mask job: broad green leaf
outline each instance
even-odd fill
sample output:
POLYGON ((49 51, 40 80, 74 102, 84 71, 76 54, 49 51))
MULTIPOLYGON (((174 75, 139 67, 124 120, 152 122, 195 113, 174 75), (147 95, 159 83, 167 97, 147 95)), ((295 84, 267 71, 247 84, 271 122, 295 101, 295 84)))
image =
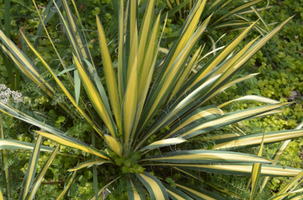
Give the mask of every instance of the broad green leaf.
POLYGON ((26 198, 27 200, 31 200, 35 198, 35 195, 43 179, 46 172, 51 164, 57 153, 59 149, 60 145, 57 145, 57 146, 49 157, 48 159, 35 179, 33 184, 32 185, 31 189, 30 187, 30 191, 27 195, 26 198))
POLYGON ((139 150, 139 151, 148 150, 159 148, 167 146, 179 144, 185 142, 186 142, 186 140, 182 138, 168 138, 170 139, 165 139, 154 142, 147 146, 139 150))
POLYGON ((86 152, 100 157, 108 160, 108 156, 103 152, 96 149, 87 145, 84 143, 80 142, 73 138, 66 136, 62 135, 60 136, 56 135, 41 131, 33 131, 36 132, 38 134, 50 139, 60 144, 74 148, 79 149, 86 152))
POLYGON ((22 184, 22 188, 20 194, 20 200, 22 200, 26 199, 26 196, 30 190, 30 189, 32 186, 34 178, 36 172, 36 168, 38 161, 40 152, 40 148, 42 140, 42 136, 40 135, 39 135, 36 141, 35 146, 32 153, 28 166, 26 173, 24 177, 24 180, 22 184))
POLYGON ((151 200, 168 200, 169 198, 164 186, 163 185, 160 181, 160 180, 150 174, 146 172, 141 173, 143 174, 136 174, 138 178, 144 186, 145 186, 149 193, 151 198, 151 200))
POLYGON ((261 157, 259 156, 241 153, 226 151, 222 151, 202 150, 183 150, 185 151, 163 153, 160 155, 149 157, 141 161, 167 162, 166 163, 200 163, 198 164, 207 163, 271 163, 272 161, 261 157))
POLYGON ((67 186, 66 184, 64 189, 57 198, 56 200, 62 200, 62 199, 65 195, 69 189, 76 176, 77 171, 74 171, 74 172, 71 177, 67 183, 67 186))
POLYGON ((76 171, 82 169, 86 167, 87 168, 88 168, 94 165, 101 165, 107 163, 113 163, 105 159, 101 158, 93 158, 95 159, 91 159, 83 162, 77 165, 76 167, 69 169, 67 170, 70 172, 76 171))

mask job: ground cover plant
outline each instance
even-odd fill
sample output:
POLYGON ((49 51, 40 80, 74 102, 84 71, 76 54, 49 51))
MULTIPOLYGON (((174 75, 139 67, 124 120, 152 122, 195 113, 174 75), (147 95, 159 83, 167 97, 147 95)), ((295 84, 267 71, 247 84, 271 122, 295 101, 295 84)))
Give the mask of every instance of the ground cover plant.
MULTIPOLYGON (((251 74, 229 82, 232 76, 290 19, 284 22, 262 38, 257 38, 240 50, 232 53, 241 40, 248 34, 255 24, 250 26, 206 64, 198 63, 204 46, 196 47, 195 45, 206 28, 211 16, 197 27, 199 18, 207 1, 198 1, 181 30, 180 35, 164 57, 157 57, 163 31, 159 30, 160 16, 153 16, 154 1, 150 1, 140 27, 136 17, 137 1, 130 1, 125 15, 123 1, 118 5, 119 23, 119 44, 117 60, 112 61, 103 28, 98 18, 97 23, 100 47, 103 63, 102 67, 91 59, 89 49, 84 44, 67 2, 63 1, 65 16, 60 15, 63 24, 72 47, 74 64, 67 68, 63 62, 61 66, 66 68, 63 72, 74 88, 74 94, 63 85, 59 78, 25 37, 26 42, 40 61, 36 66, 1 32, 0 37, 3 43, 2 48, 21 70, 51 98, 55 98, 55 93, 59 87, 66 97, 59 105, 77 119, 84 118, 93 128, 91 137, 91 146, 67 135, 57 128, 23 113, 2 102, 0 108, 2 112, 27 122, 42 129, 36 130, 37 140, 35 147, 29 143, 5 140, 1 140, 2 148, 34 148, 20 195, 20 199, 33 198, 46 170, 59 149, 58 145, 41 171, 33 181, 39 150, 50 151, 51 148, 41 147, 42 137, 48 138, 60 144, 81 150, 92 155, 90 159, 69 170, 74 172, 62 195, 67 191, 77 171, 84 170, 90 172, 87 168, 93 165, 93 172, 95 199, 106 188, 111 188, 113 193, 109 196, 124 199, 127 194, 129 199, 138 198, 165 199, 182 197, 186 199, 212 198, 219 199, 219 195, 238 196, 211 184, 205 184, 205 190, 193 190, 192 186, 184 184, 183 175, 197 177, 192 171, 202 171, 202 176, 196 183, 208 175, 204 172, 243 175, 251 175, 252 169, 261 169, 261 175, 280 176, 283 171, 283 176, 296 176, 302 170, 272 165, 275 161, 263 158, 261 150, 258 155, 239 153, 236 149, 281 141, 301 136, 302 130, 290 130, 242 136, 226 134, 219 137, 219 139, 207 140, 197 149, 189 149, 186 143, 195 140, 196 136, 209 133, 222 127, 250 118, 275 113, 277 109, 288 104, 261 97, 249 96, 237 100, 254 100, 267 103, 266 105, 229 113, 225 113, 221 108, 232 102, 227 102, 220 105, 210 105, 209 100, 232 85, 255 75, 251 74), (57 86, 37 76, 37 68, 43 66, 48 70, 57 86), (99 183, 104 173, 110 173, 107 183, 98 188, 99 183), (169 174, 176 174, 176 181, 169 177, 169 174), (100 140, 106 142, 95 143, 95 135, 100 140), (86 94, 80 89, 83 83, 86 94), (105 80, 101 80, 102 69, 105 80), (177 149, 170 149, 177 144, 177 149)), ((256 196, 258 172, 253 172, 252 199, 256 196)))

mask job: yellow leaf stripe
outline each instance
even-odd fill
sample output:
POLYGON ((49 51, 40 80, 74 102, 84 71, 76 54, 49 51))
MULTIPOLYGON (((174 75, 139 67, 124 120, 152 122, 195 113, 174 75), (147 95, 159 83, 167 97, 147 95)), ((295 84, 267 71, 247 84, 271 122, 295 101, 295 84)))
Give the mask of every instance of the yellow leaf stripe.
POLYGON ((186 199, 177 194, 170 190, 166 188, 166 190, 170 195, 179 200, 186 200, 186 199))
POLYGON ((0 200, 4 200, 4 199, 1 189, 0 190, 0 200))
POLYGON ((76 175, 77 171, 75 171, 72 176, 68 182, 68 183, 65 187, 65 188, 62 192, 57 198, 56 200, 61 200, 69 189, 72 183, 73 182, 76 175))
MULTIPOLYGON (((219 143, 213 146, 214 151, 215 150, 222 149, 245 146, 260 144, 263 136, 260 134, 256 135, 242 136, 237 139, 235 139, 230 141, 219 143)), ((266 133, 264 140, 264 143, 270 143, 287 140, 290 139, 303 136, 303 130, 289 130, 285 131, 275 132, 266 133)))
POLYGON ((105 159, 101 158, 97 158, 93 159, 83 162, 79 164, 75 167, 67 170, 70 172, 75 171, 76 171, 83 168, 92 166, 93 165, 100 165, 105 163, 109 163, 109 161, 105 159))
MULTIPOLYGON (((251 174, 252 169, 252 165, 247 164, 247 165, 237 164, 215 165, 211 165, 205 164, 207 165, 199 164, 179 164, 169 163, 168 166, 178 167, 182 167, 195 170, 211 172, 218 172, 226 174, 247 175, 251 174)), ((281 166, 267 165, 263 165, 261 171, 261 175, 272 176, 295 176, 302 171, 301 169, 293 168, 284 168, 281 166)), ((152 164, 144 164, 141 166, 150 166, 148 165, 156 166, 160 166, 167 165, 162 163, 160 164, 154 163, 152 164)))
POLYGON ((135 59, 133 63, 131 68, 132 68, 129 80, 127 86, 125 95, 124 99, 123 108, 124 131, 125 138, 124 139, 127 145, 130 141, 131 137, 131 133, 134 132, 134 123, 137 110, 138 102, 138 69, 137 56, 135 56, 135 59))
POLYGON ((152 143, 149 145, 141 149, 140 151, 146 150, 148 149, 152 149, 166 146, 179 144, 185 142, 186 142, 186 140, 182 138, 170 138, 168 139, 160 140, 152 143))
POLYGON ((210 127, 218 125, 224 123, 228 123, 229 121, 233 121, 247 117, 252 115, 256 113, 260 113, 280 107, 284 105, 286 105, 289 103, 283 103, 279 104, 263 107, 258 108, 250 110, 243 110, 243 111, 236 114, 231 115, 221 118, 204 123, 192 129, 181 135, 179 136, 182 137, 190 136, 190 134, 195 132, 196 131, 210 127))
MULTIPOLYGON (((24 38, 26 42, 29 46, 31 49, 40 60, 42 63, 51 74, 53 78, 54 78, 58 85, 64 93, 81 114, 92 126, 96 131, 97 132, 102 136, 102 134, 100 130, 98 129, 94 123, 87 115, 77 104, 75 100, 70 94, 68 91, 61 82, 56 75, 48 65, 42 57, 37 51, 30 43, 26 37, 24 35, 24 38)), ((75 59, 75 56, 74 57, 75 59)), ((78 63, 79 65, 79 62, 78 63)))
POLYGON ((204 198, 202 199, 213 200, 217 200, 209 196, 197 191, 192 189, 179 184, 175 184, 178 185, 176 186, 183 189, 184 190, 189 192, 190 193, 197 195, 199 197, 204 198))
POLYGON ((123 150, 121 145, 120 142, 119 142, 113 137, 108 135, 104 135, 105 140, 108 145, 110 148, 112 150, 118 155, 121 157, 122 155, 122 150, 123 150))
POLYGON ((42 137, 43 136, 39 135, 36 141, 35 147, 33 152, 32 153, 30 160, 30 161, 25 177, 24 181, 22 185, 23 187, 21 194, 22 199, 25 199, 26 196, 29 191, 29 190, 32 185, 33 179, 35 175, 36 166, 38 159, 39 154, 40 152, 40 148, 39 148, 41 144, 42 138, 42 137))
POLYGON ((33 199, 39 187, 46 172, 51 164, 57 153, 60 147, 60 145, 57 145, 57 146, 48 159, 39 173, 39 174, 35 180, 35 182, 32 187, 31 190, 31 191, 27 196, 26 198, 29 199, 33 199))
POLYGON ((113 67, 111 59, 107 45, 105 34, 99 18, 100 17, 96 16, 97 25, 99 42, 102 58, 103 62, 103 66, 106 79, 106 82, 108 89, 109 96, 113 111, 116 120, 119 128, 121 125, 121 106, 120 97, 118 93, 118 89, 116 77, 113 67))
POLYGON ((109 158, 104 155, 98 150, 91 147, 80 144, 81 143, 74 142, 68 139, 67 137, 65 138, 52 134, 40 131, 33 131, 36 132, 38 134, 48 138, 60 144, 74 148, 79 149, 88 153, 90 153, 100 157, 108 160, 109 158))
POLYGON ((144 174, 137 174, 137 176, 145 181, 145 185, 143 181, 143 183, 148 190, 150 194, 153 198, 151 199, 160 200, 164 200, 168 199, 167 196, 165 196, 158 183, 153 179, 144 174))
POLYGON ((129 181, 130 183, 132 188, 133 194, 134 195, 132 199, 135 200, 141 200, 141 198, 133 183, 130 179, 129 181))
POLYGON ((103 120, 106 125, 110 131, 113 137, 116 137, 117 132, 116 131, 115 125, 114 125, 109 112, 102 101, 100 96, 95 87, 91 81, 84 68, 75 56, 73 56, 75 62, 76 68, 77 66, 78 71, 83 83, 88 95, 97 112, 103 120))
POLYGON ((229 163, 236 162, 254 162, 271 163, 271 161, 270 160, 259 157, 253 155, 236 153, 219 151, 203 150, 193 150, 191 151, 181 151, 181 152, 176 154, 176 155, 169 156, 170 154, 165 155, 165 154, 160 156, 162 157, 157 157, 144 159, 144 161, 152 161, 180 163, 182 162, 187 163, 204 163, 225 162, 231 162, 229 163))
MULTIPOLYGON (((10 199, 10 193, 9 191, 11 190, 10 187, 10 182, 9 175, 10 177, 9 171, 9 167, 5 167, 7 168, 4 171, 5 175, 6 189, 8 191, 7 193, 7 198, 10 199)), ((8 152, 6 149, 2 149, 2 154, 3 166, 8 166, 7 160, 8 152)), ((0 114, 0 137, 1 139, 5 139, 5 137, 3 127, 3 121, 1 113, 0 114)), ((0 145, 0 150, 1 148, 1 144, 0 145)), ((0 142, 1 143, 1 140, 0 142)))

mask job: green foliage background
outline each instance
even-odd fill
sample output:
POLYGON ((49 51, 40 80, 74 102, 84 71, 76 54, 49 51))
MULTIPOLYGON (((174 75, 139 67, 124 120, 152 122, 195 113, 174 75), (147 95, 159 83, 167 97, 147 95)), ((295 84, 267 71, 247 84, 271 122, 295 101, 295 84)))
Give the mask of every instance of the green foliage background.
MULTIPOLYGON (((245 68, 239 76, 251 73, 260 73, 257 77, 232 87, 212 101, 217 104, 245 95, 255 94, 264 96, 284 102, 294 102, 291 106, 284 109, 284 113, 243 122, 243 128, 247 134, 251 132, 264 132, 294 128, 298 123, 303 121, 303 109, 302 105, 303 95, 303 49, 302 45, 303 31, 303 1, 284 0, 270 0, 271 9, 260 12, 266 23, 280 22, 295 14, 294 18, 263 48, 247 63, 245 68)), ((24 103, 24 110, 28 109, 38 116, 45 117, 58 128, 66 129, 67 134, 83 141, 88 140, 86 136, 91 132, 91 127, 86 123, 81 121, 77 123, 72 119, 68 119, 62 111, 52 106, 58 103, 50 101, 25 80, 22 80, 19 90, 26 97, 24 103)), ((101 60, 98 46, 95 42, 97 37, 95 23, 95 14, 99 15, 105 27, 108 41, 112 56, 115 57, 116 38, 113 34, 116 30, 111 22, 114 16, 110 0, 79 0, 77 4, 87 38, 95 60, 101 60)), ((64 186, 61 182, 67 178, 66 170, 89 157, 88 153, 62 146, 60 151, 72 153, 76 159, 67 159, 62 155, 57 156, 45 178, 45 182, 38 192, 39 199, 47 199, 52 196, 56 197, 64 186)), ((19 42, 23 51, 27 51, 26 45, 20 38, 19 30, 24 26, 24 33, 34 42, 39 21, 32 3, 25 0, 11 0, 11 38, 17 43, 19 42)), ((72 184, 70 193, 74 195, 73 199, 87 199, 93 194, 92 175, 89 170, 78 171, 77 180, 72 184)), ((32 134, 30 126, 6 116, 4 127, 8 138, 17 138, 21 141, 33 142, 36 136, 32 134)), ((291 142, 281 158, 281 165, 303 168, 302 154, 303 139, 299 139, 291 142)), ((11 159, 9 163, 14 177, 22 177, 27 167, 27 161, 31 152, 23 151, 16 151, 11 153, 11 159)), ((67 43, 58 19, 54 18, 50 21, 48 29, 54 39, 59 45, 59 49, 66 57, 66 62, 71 62, 71 53, 64 47, 67 43)), ((246 184, 234 177, 221 175, 210 175, 208 181, 220 182, 223 187, 231 188, 235 193, 249 195, 245 190, 246 184)), ((47 62, 52 63, 52 67, 56 69, 58 63, 55 59, 55 55, 46 38, 42 37, 39 40, 38 48, 47 62)), ((165 32, 166 37, 174 36, 182 24, 182 20, 169 19, 165 32)), ((268 195, 277 192, 282 185, 289 181, 285 178, 273 178, 270 182, 266 191, 268 195)), ((115 168, 103 168, 99 173, 104 173, 106 177, 100 177, 100 187, 104 185, 110 177, 115 176, 115 168)), ((246 102, 232 104, 225 109, 231 111, 257 106, 255 103, 246 102)), ((9 85, 7 74, 0 56, 0 83, 5 83, 9 85)), ((239 33, 230 31, 217 45, 226 45, 239 33)), ((272 157, 279 144, 266 145, 267 156, 272 157)), ((13 179, 15 192, 12 196, 17 197, 22 180, 13 179)), ((210 30, 210 34, 219 37, 229 29, 210 30)), ((125 197, 123 181, 115 190, 121 193, 121 200, 125 197)), ((174 174, 172 179, 167 180, 172 186, 175 180, 181 179, 180 174, 174 174)), ((48 1, 36 1, 42 12, 48 1)), ((164 0, 158 0, 157 5, 160 9, 166 5, 164 0)), ((4 4, 0 3, 0 19, 3 19, 4 4)), ((46 139, 43 144, 52 147, 56 144, 46 139)), ((41 155, 41 168, 48 155, 41 155)), ((170 46, 169 41, 164 41, 164 46, 170 46)), ((260 2, 259 7, 264 6, 266 2, 260 2)), ((110 199, 117 199, 114 195, 110 195, 110 199)), ((194 180, 186 180, 194 185, 194 180)), ((251 33, 254 38, 258 32, 251 33)), ((193 141, 191 145, 199 145, 193 141)), ((252 14, 248 17, 255 18, 252 14)), ((59 94, 58 101, 62 98, 59 94)), ((48 77, 47 72, 43 76, 48 77)), ((250 41, 249 36, 246 41, 250 41)), ((256 153, 259 149, 254 149, 256 153)))

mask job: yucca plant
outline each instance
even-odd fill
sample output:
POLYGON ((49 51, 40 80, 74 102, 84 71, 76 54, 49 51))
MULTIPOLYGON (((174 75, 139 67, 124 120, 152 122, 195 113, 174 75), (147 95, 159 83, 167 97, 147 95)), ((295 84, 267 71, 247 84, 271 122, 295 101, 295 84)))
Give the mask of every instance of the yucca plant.
MULTIPOLYGON (((217 30, 216 29, 226 28, 231 31, 242 30, 246 28, 254 22, 250 17, 247 17, 247 14, 255 14, 257 18, 261 21, 255 25, 254 29, 258 30, 262 34, 269 32, 268 24, 264 21, 259 12, 265 10, 270 9, 269 0, 264 7, 257 8, 258 3, 262 2, 262 0, 248 0, 250 1, 242 0, 231 1, 217 0, 208 0, 205 11, 200 18, 205 19, 212 13, 214 13, 214 15, 210 21, 207 29, 217 30)), ((166 0, 167 6, 171 11, 169 12, 175 13, 175 18, 181 19, 185 19, 192 8, 196 0, 173 0, 175 1, 166 0)))
MULTIPOLYGON (((202 172, 228 174, 244 176, 280 176, 295 176, 303 170, 275 165, 276 161, 265 158, 260 155, 241 153, 237 150, 282 141, 303 136, 303 131, 299 129, 245 135, 237 133, 237 128, 228 134, 217 136, 212 134, 212 131, 250 118, 259 117, 280 112, 279 108, 289 104, 262 97, 249 95, 218 105, 210 105, 210 100, 230 86, 257 75, 253 74, 232 80, 232 78, 256 52, 291 19, 285 21, 263 37, 254 39, 239 51, 235 51, 236 47, 253 28, 255 23, 246 29, 226 47, 220 51, 205 66, 199 63, 203 47, 196 47, 197 42, 207 27, 212 15, 199 25, 200 16, 205 10, 207 0, 198 0, 193 7, 180 32, 180 36, 164 56, 158 56, 163 29, 159 31, 160 15, 154 16, 155 0, 149 0, 140 27, 137 15, 138 5, 137 0, 129 0, 125 6, 122 0, 118 4, 119 17, 117 58, 113 61, 110 55, 103 27, 98 17, 96 19, 100 51, 103 62, 101 66, 94 63, 83 36, 79 31, 77 22, 78 14, 74 17, 66 0, 62 0, 64 16, 57 6, 57 11, 72 47, 74 64, 67 67, 58 53, 57 55, 64 71, 75 91, 68 91, 58 76, 24 35, 25 41, 51 75, 57 86, 42 79, 35 65, 0 30, 1 48, 15 63, 18 68, 31 80, 35 83, 51 98, 55 98, 56 91, 64 92, 68 101, 59 104, 67 113, 86 120, 93 128, 91 145, 68 136, 63 132, 0 101, 0 111, 11 116, 31 124, 42 129, 34 131, 39 135, 36 147, 31 144, 4 139, 0 139, 0 149, 27 148, 37 150, 43 136, 60 144, 81 150, 92 155, 93 158, 81 163, 69 170, 73 175, 59 199, 64 196, 78 170, 93 167, 95 193, 92 199, 102 198, 102 191, 111 185, 117 188, 118 180, 124 180, 127 185, 126 190, 129 199, 205 199, 223 199, 229 196, 239 196, 211 183, 207 183, 203 178, 196 175, 195 171, 202 172), (226 113, 222 108, 232 102, 242 100, 262 101, 265 105, 239 111, 226 113), (98 188, 98 180, 104 176, 97 173, 97 169, 108 166, 115 166, 116 173, 104 187, 98 188), (167 174, 179 173, 196 182, 203 182, 205 189, 197 189, 185 183, 166 179, 167 174), (207 140, 198 148, 194 148, 187 143, 206 134, 212 135, 212 145, 207 140), (102 150, 95 148, 95 134, 106 142, 102 150), (102 66, 105 82, 103 85, 99 70, 102 66), (85 88, 86 95, 81 95, 81 85, 85 88), (252 171, 258 167, 258 173, 252 171), (71 111, 73 107, 77 112, 71 111)), ((25 180, 26 184, 19 199, 33 199, 36 187, 33 183, 34 168, 28 168, 25 180)), ((52 44, 51 40, 41 18, 41 21, 52 44)), ((256 184, 251 189, 256 192, 256 184)), ((33 157, 37 157, 38 153, 33 153, 33 157)), ((31 159, 32 166, 36 162, 31 159)), ((255 177, 252 183, 257 183, 255 177)))

